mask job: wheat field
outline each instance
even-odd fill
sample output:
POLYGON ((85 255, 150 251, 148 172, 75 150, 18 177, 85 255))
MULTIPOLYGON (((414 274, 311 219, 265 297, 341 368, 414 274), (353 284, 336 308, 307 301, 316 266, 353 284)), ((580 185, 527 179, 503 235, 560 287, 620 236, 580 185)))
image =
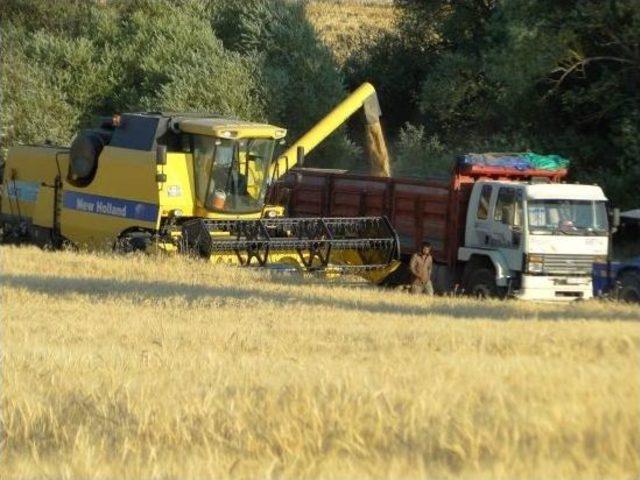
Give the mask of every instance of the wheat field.
POLYGON ((315 28, 319 37, 332 51, 339 65, 343 65, 351 55, 360 50, 369 47, 378 40, 380 36, 393 30, 398 18, 398 10, 391 1, 383 0, 312 0, 306 4, 307 15, 311 23, 315 28))
POLYGON ((562 305, 420 297, 358 285, 343 285, 260 271, 222 267, 182 258, 92 255, 69 252, 46 252, 33 248, 2 247, 2 425, 1 478, 138 479, 203 478, 358 478, 569 479, 638 478, 640 466, 640 307, 600 302, 562 305))

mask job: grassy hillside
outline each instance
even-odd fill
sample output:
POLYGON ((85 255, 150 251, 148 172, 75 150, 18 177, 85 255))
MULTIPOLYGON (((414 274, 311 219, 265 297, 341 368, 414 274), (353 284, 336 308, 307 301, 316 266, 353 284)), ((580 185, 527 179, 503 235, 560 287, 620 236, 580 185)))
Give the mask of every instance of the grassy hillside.
POLYGON ((308 5, 307 10, 310 21, 315 27, 324 43, 330 47, 341 66, 352 52, 363 46, 373 43, 380 35, 393 29, 397 14, 397 10, 391 2, 383 0, 312 0, 308 5))
POLYGON ((449 478, 637 478, 640 473, 640 385, 639 381, 640 308, 595 302, 567 305, 472 301, 463 299, 409 297, 403 293, 325 284, 245 270, 216 267, 183 259, 97 256, 2 247, 2 474, 2 478, 449 478))

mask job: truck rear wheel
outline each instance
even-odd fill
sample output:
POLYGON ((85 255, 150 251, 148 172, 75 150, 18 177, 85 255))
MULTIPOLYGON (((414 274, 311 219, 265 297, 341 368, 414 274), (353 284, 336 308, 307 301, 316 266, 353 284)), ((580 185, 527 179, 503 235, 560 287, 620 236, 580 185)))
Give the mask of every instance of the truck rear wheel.
POLYGON ((631 271, 623 273, 620 278, 620 285, 619 298, 623 301, 640 303, 640 273, 631 271))
POLYGON ((472 296, 478 298, 503 298, 506 290, 497 286, 495 279, 495 273, 492 269, 483 267, 472 270, 468 277, 466 288, 467 293, 472 296))

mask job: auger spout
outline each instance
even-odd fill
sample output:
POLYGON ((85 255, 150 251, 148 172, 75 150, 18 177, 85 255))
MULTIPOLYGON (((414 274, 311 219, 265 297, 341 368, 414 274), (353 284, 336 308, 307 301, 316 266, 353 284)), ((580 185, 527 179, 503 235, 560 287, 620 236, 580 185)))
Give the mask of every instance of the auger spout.
POLYGON ((349 119, 354 113, 363 108, 366 120, 367 130, 366 134, 368 151, 371 164, 371 174, 378 176, 390 176, 389 156, 380 122, 381 110, 375 88, 369 83, 364 83, 293 144, 273 163, 271 178, 275 180, 283 175, 298 162, 298 148, 302 147, 306 155, 349 119))

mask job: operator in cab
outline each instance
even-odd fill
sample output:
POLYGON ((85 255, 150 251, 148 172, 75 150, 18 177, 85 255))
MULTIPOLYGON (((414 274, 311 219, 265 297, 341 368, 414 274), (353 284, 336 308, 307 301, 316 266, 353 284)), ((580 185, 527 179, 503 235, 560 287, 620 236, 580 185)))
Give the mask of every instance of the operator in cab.
POLYGON ((431 253, 432 248, 430 242, 423 242, 420 252, 414 253, 410 260, 409 267, 412 277, 412 281, 410 285, 410 292, 413 294, 425 294, 431 296, 434 294, 433 285, 431 279, 431 275, 433 264, 433 259, 431 253))

